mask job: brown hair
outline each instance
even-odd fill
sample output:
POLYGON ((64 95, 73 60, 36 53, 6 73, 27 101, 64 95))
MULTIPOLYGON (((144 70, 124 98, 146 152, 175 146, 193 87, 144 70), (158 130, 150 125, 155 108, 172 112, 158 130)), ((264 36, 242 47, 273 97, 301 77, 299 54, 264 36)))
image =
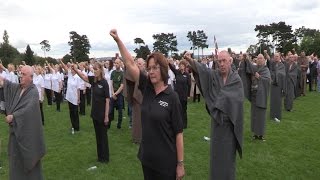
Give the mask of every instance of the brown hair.
POLYGON ((160 67, 161 78, 164 82, 165 85, 167 85, 169 76, 168 73, 168 62, 164 55, 162 53, 158 52, 154 52, 150 54, 147 58, 146 63, 146 67, 148 67, 150 59, 154 58, 155 64, 158 64, 160 67))
MULTIPOLYGON (((103 65, 101 63, 97 62, 95 62, 93 66, 95 68, 96 68, 100 69, 101 73, 100 76, 101 74, 101 80, 105 78, 103 65)), ((94 82, 97 82, 98 81, 97 77, 94 77, 94 82)))

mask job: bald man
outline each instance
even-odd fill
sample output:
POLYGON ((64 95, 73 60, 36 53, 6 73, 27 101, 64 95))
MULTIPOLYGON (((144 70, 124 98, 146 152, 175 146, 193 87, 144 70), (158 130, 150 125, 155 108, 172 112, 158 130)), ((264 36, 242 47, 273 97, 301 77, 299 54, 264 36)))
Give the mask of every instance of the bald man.
POLYGON ((42 125, 39 103, 39 95, 36 87, 33 83, 33 69, 29 66, 25 66, 21 68, 20 84, 13 83, 0 77, 0 87, 3 88, 5 103, 6 118, 4 119, 9 126, 9 141, 8 145, 9 163, 9 176, 10 180, 36 180, 43 179, 41 163, 41 159, 45 154, 45 149, 42 125))
POLYGON ((295 62, 295 58, 293 54, 288 53, 288 57, 289 57, 286 63, 285 62, 286 78, 286 86, 284 103, 285 109, 290 112, 291 110, 292 112, 293 105, 293 101, 296 96, 295 97, 295 92, 297 85, 299 82, 297 76, 298 78, 298 68, 299 68, 295 62))
POLYGON ((283 97, 285 90, 286 83, 285 79, 286 75, 285 68, 284 64, 281 61, 280 55, 279 53, 275 53, 274 55, 274 59, 271 61, 270 66, 271 81, 270 106, 270 118, 276 121, 276 122, 280 122, 280 121, 282 117, 282 103, 283 97))
POLYGON ((266 60, 262 54, 258 54, 257 59, 256 66, 251 63, 246 63, 247 67, 245 68, 250 70, 246 72, 251 75, 250 83, 248 83, 250 86, 249 100, 251 103, 251 130, 253 134, 253 139, 265 141, 265 136, 266 114, 267 104, 268 98, 271 79, 270 72, 266 64, 266 60))
POLYGON ((218 56, 218 70, 207 69, 205 65, 199 63, 192 59, 189 53, 185 54, 185 59, 189 62, 193 71, 196 82, 203 96, 207 106, 207 110, 212 119, 211 128, 211 145, 210 168, 210 180, 222 179, 226 179, 230 180, 235 179, 236 165, 236 149, 239 153, 240 157, 242 156, 243 117, 243 107, 244 95, 242 82, 237 72, 232 70, 232 64, 230 56, 227 51, 221 51, 218 56))

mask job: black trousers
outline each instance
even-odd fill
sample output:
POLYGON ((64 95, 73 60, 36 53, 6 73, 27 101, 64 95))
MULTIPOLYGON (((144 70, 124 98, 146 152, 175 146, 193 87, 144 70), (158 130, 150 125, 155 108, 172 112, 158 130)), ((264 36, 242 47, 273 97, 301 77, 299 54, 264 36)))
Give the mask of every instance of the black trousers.
POLYGON ((42 125, 44 125, 44 118, 43 107, 43 103, 40 101, 39 100, 41 114, 42 121, 42 125))
POLYGON ((85 115, 85 96, 86 96, 84 92, 84 90, 80 90, 80 105, 79 103, 80 108, 80 112, 78 112, 82 115, 85 115))
POLYGON ((91 104, 91 98, 92 94, 91 96, 92 91, 91 93, 91 88, 87 88, 86 91, 87 107, 88 106, 92 105, 91 104))
POLYGON ((109 160, 109 149, 108 142, 107 127, 104 123, 104 120, 101 120, 93 119, 93 122, 95 131, 97 148, 98 161, 103 162, 108 162, 109 160))
POLYGON ((187 100, 185 100, 181 98, 180 99, 181 109, 182 115, 183 127, 184 129, 187 128, 187 100))
POLYGON ((60 92, 61 93, 55 92, 54 92, 56 104, 56 108, 58 108, 55 110, 60 111, 60 105, 62 101, 62 93, 60 92))
POLYGON ((69 109, 69 113, 72 126, 72 129, 73 127, 75 131, 79 131, 80 130, 79 123, 78 105, 75 105, 69 102, 68 101, 69 109))
POLYGON ((193 102, 197 101, 196 100, 197 97, 198 101, 199 103, 200 101, 200 94, 196 94, 196 85, 194 86, 193 97, 193 102))
POLYGON ((169 175, 163 174, 159 172, 154 170, 154 169, 147 167, 143 165, 142 166, 144 176, 144 180, 176 180, 176 176, 175 174, 171 175, 169 175))
POLYGON ((49 89, 45 89, 45 93, 47 98, 48 104, 48 105, 52 105, 52 91, 49 89))

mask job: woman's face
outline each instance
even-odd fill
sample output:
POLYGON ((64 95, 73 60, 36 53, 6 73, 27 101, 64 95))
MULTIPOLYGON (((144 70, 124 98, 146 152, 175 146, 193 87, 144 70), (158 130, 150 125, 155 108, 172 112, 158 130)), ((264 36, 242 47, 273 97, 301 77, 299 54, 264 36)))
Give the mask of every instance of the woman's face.
POLYGON ((94 76, 97 78, 102 77, 102 70, 96 65, 95 64, 93 68, 94 72, 94 76))
POLYGON ((179 65, 179 69, 184 71, 185 69, 185 65, 181 63, 179 65))
POLYGON ((108 61, 105 62, 105 67, 108 68, 109 68, 110 62, 108 61))
POLYGON ((39 67, 35 69, 35 73, 38 75, 39 75, 41 71, 39 67))
POLYGON ((162 81, 163 81, 161 77, 160 66, 159 64, 156 64, 154 58, 151 58, 149 61, 147 69, 148 75, 152 84, 157 84, 161 82, 162 81))

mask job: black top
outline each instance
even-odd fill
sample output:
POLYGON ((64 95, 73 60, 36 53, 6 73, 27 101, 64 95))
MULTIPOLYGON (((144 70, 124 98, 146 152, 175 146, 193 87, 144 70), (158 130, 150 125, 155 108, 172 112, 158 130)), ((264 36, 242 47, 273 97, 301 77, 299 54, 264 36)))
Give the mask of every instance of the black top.
POLYGON ((141 91, 143 95, 143 99, 141 107, 142 138, 139 150, 138 157, 143 165, 165 174, 170 175, 175 174, 176 170, 177 160, 176 137, 177 134, 183 132, 183 126, 181 114, 181 107, 178 96, 172 89, 168 87, 163 91, 156 95, 153 86, 147 76, 140 72, 139 86, 138 87, 141 91))
POLYGON ((92 100, 91 117, 95 120, 102 122, 104 121, 105 116, 105 112, 106 98, 108 98, 110 97, 109 92, 109 87, 108 82, 104 79, 101 80, 93 83, 92 90, 92 100))
POLYGON ((187 101, 188 95, 188 90, 191 84, 191 79, 189 73, 185 72, 183 73, 179 70, 175 69, 175 67, 171 64, 169 64, 169 66, 172 71, 175 75, 175 79, 176 79, 174 87, 174 89, 178 94, 180 99, 183 100, 187 101))

